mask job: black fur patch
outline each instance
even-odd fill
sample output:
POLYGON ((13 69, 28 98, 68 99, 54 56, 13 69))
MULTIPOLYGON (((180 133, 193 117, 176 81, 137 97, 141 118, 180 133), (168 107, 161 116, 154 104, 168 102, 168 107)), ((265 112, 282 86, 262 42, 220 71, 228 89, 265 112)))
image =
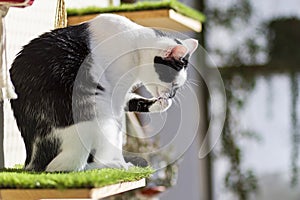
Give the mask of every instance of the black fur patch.
POLYGON ((182 43, 176 38, 173 40, 178 44, 182 45, 182 43))
MULTIPOLYGON (((23 50, 19 53, 13 63, 10 71, 12 81, 19 98, 10 101, 11 103, 15 118, 24 140, 27 154, 25 165, 29 164, 32 154, 32 148, 34 139, 38 137, 42 138, 51 132, 52 128, 66 127, 74 124, 72 106, 81 111, 77 120, 81 121, 85 121, 94 117, 93 110, 93 103, 86 101, 89 97, 93 96, 97 87, 104 92, 104 88, 98 86, 93 80, 88 71, 92 63, 82 63, 90 52, 89 40, 88 24, 85 23, 80 25, 57 29, 51 32, 46 33, 33 40, 28 44, 24 46, 23 50), (82 80, 74 89, 74 82, 77 76, 79 69, 82 64, 84 64, 86 72, 78 78, 82 80), (77 97, 72 101, 73 89, 77 91, 77 97)), ((40 150, 41 155, 36 160, 41 161, 41 165, 36 162, 34 170, 42 170, 52 158, 46 158, 46 156, 55 155, 48 151, 42 154, 40 150)), ((57 147, 56 143, 49 147, 45 149, 52 149, 53 146, 57 147)), ((40 146, 47 145, 44 141, 40 146)))
POLYGON ((176 87, 178 88, 174 87, 173 87, 169 95, 169 98, 174 98, 178 89, 180 88, 176 87))
POLYGON ((165 59, 159 56, 156 56, 154 59, 154 64, 155 70, 158 74, 161 81, 169 83, 173 82, 178 74, 178 73, 182 68, 186 68, 187 66, 187 60, 183 60, 179 61, 174 59, 165 59))
POLYGON ((95 161, 95 158, 94 158, 96 151, 95 149, 92 149, 87 160, 87 163, 91 163, 95 161))
POLYGON ((124 110, 131 112, 149 112, 149 110, 150 106, 154 104, 157 101, 153 100, 149 100, 140 98, 135 98, 137 99, 130 99, 128 103, 127 104, 127 108, 124 110))
POLYGON ((97 86, 97 89, 101 91, 105 91, 104 87, 102 87, 99 83, 97 86))
POLYGON ((153 28, 152 29, 154 32, 157 38, 158 37, 169 37, 169 33, 168 35, 166 32, 153 28))
POLYGON ((95 94, 97 95, 102 94, 100 93, 105 91, 105 88, 99 84, 98 84, 96 88, 96 93, 95 94))
POLYGON ((49 163, 60 153, 61 149, 60 150, 61 142, 58 138, 43 138, 36 142, 35 145, 36 151, 33 160, 31 161, 32 167, 32 169, 28 169, 28 170, 41 171, 45 171, 46 168, 49 163))

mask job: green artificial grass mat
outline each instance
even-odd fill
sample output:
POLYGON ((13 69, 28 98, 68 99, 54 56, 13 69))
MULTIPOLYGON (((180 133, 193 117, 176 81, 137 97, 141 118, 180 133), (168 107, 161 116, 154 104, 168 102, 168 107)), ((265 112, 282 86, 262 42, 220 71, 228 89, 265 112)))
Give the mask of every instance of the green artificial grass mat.
POLYGON ((0 170, 0 189, 43 189, 54 188, 58 189, 81 188, 86 188, 101 187, 118 183, 134 181, 149 177, 154 171, 150 167, 143 168, 137 167, 133 167, 128 170, 120 169, 104 169, 92 170, 77 172, 62 173, 32 172, 25 171, 21 169, 6 169, 0 170))
POLYGON ((200 12, 187 6, 182 3, 177 1, 178 0, 163 0, 161 1, 149 1, 139 2, 132 4, 122 4, 119 6, 101 7, 97 7, 75 8, 68 8, 67 11, 68 16, 76 16, 92 14, 106 13, 121 12, 139 11, 146 10, 168 9, 172 9, 176 11, 181 14, 199 21, 204 23, 205 19, 205 16, 200 12))

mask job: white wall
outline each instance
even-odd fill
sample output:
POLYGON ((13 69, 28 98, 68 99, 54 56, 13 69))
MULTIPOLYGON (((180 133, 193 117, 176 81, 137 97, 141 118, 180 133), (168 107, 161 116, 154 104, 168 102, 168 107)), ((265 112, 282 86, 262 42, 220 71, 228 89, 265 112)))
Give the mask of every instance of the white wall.
MULTIPOLYGON (((28 43, 32 39, 45 32, 50 30, 54 28, 55 11, 56 7, 56 1, 42 0, 38 0, 33 2, 32 6, 24 8, 10 8, 5 20, 6 27, 7 49, 8 66, 10 66, 17 53, 21 50, 22 46, 28 43)), ((4 120, 5 120, 4 133, 4 147, 5 167, 12 167, 16 164, 23 164, 25 160, 25 149, 23 141, 17 127, 13 116, 11 111, 9 102, 6 101, 4 104, 5 110, 4 108, 5 113, 4 120)))

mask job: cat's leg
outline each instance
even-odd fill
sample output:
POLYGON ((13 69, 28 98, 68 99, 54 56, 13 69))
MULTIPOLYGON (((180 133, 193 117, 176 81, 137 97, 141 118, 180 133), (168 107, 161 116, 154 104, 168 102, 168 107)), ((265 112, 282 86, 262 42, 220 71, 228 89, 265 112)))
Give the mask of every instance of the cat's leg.
POLYGON ((94 162, 86 164, 85 170, 91 169, 104 168, 123 168, 127 169, 133 165, 130 163, 125 162, 123 155, 122 149, 123 143, 123 136, 121 130, 120 123, 113 119, 106 119, 100 118, 102 119, 98 119, 98 127, 95 137, 95 142, 92 149, 95 149, 94 156, 93 155, 94 162))
POLYGON ((89 154, 88 154, 87 150, 82 147, 82 146, 75 145, 69 147, 73 149, 74 150, 64 150, 57 155, 49 164, 46 169, 47 172, 53 172, 57 171, 61 172, 78 171, 84 170, 86 163, 87 158, 89 154))
POLYGON ((163 112, 167 110, 171 105, 172 104, 172 100, 169 98, 146 98, 134 93, 131 93, 127 95, 127 102, 125 107, 125 111, 132 112, 163 112))
POLYGON ((34 171, 45 171, 46 168, 49 163, 50 162, 59 154, 61 146, 61 142, 60 139, 50 134, 51 135, 40 137, 36 137, 32 145, 32 152, 29 163, 25 165, 25 170, 34 171))
POLYGON ((63 129, 58 129, 53 131, 53 134, 61 140, 61 144, 60 153, 47 165, 46 170, 50 172, 57 171, 79 171, 84 169, 91 149, 93 139, 91 133, 93 125, 89 122, 83 122, 76 124, 63 129))

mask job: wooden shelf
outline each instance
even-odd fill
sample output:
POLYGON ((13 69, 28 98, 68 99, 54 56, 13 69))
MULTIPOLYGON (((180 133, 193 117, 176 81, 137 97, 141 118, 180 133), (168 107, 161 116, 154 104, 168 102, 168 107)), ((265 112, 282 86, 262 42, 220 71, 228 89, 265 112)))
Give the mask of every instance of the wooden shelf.
POLYGON ((62 190, 56 189, 0 189, 0 199, 3 200, 32 200, 51 199, 55 198, 56 199, 72 199, 70 198, 77 199, 99 199, 107 197, 124 192, 142 187, 144 187, 146 183, 145 179, 138 180, 140 181, 127 182, 111 185, 99 188, 85 189, 66 189, 62 190))
MULTIPOLYGON (((158 10, 135 11, 127 12, 115 12, 119 15, 124 16, 141 25, 148 27, 153 27, 158 28, 169 29, 182 32, 189 31, 201 32, 202 27, 201 22, 178 13, 172 9, 162 9, 158 10)), ((91 19, 97 16, 99 14, 88 14, 90 15, 76 16, 72 16, 68 17, 68 25, 75 25, 91 19)))

